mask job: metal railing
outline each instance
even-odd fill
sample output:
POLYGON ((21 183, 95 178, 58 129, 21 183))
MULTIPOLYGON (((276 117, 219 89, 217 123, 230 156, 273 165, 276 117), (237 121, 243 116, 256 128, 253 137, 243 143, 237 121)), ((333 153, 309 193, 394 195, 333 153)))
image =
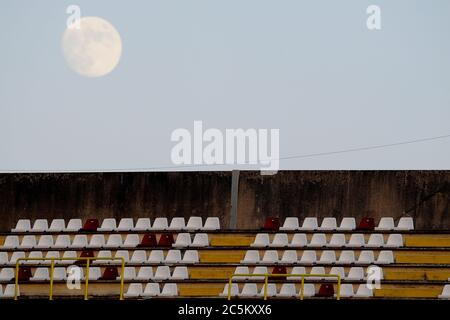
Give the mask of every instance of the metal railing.
POLYGON ((337 274, 270 274, 267 273, 263 274, 234 274, 229 278, 228 287, 228 300, 231 300, 231 290, 232 282, 233 278, 240 277, 264 277, 264 300, 267 300, 267 295, 268 277, 301 277, 301 284, 299 296, 300 300, 304 300, 304 288, 305 278, 309 277, 320 278, 337 278, 337 292, 336 296, 337 300, 340 300, 340 296, 341 276, 337 274))
POLYGON ((19 258, 16 262, 14 296, 14 300, 18 300, 19 270, 21 260, 22 261, 51 261, 50 268, 50 287, 49 300, 53 300, 53 289, 54 275, 55 261, 73 261, 86 260, 85 289, 84 296, 84 300, 88 300, 89 275, 89 271, 90 265, 91 260, 106 260, 110 261, 119 260, 121 261, 120 288, 120 300, 124 300, 123 296, 124 286, 124 277, 125 261, 123 257, 112 258, 102 257, 76 257, 72 258, 19 258))

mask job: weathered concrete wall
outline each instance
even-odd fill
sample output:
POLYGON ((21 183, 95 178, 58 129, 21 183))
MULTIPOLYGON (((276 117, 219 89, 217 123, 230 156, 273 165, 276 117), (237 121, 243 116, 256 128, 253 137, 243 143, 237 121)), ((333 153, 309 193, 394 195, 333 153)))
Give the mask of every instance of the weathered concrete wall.
MULTIPOLYGON (((231 178, 231 172, 182 172, 176 173, 105 173, 81 174, 0 174, 0 230, 9 230, 19 218, 32 218, 45 217, 49 218, 126 217, 188 216, 192 215, 209 216, 219 216, 223 226, 227 227, 229 221, 231 178)), ((257 172, 241 172, 239 188, 238 228, 257 228, 261 226, 266 216, 278 216, 282 218, 289 216, 335 216, 339 218, 345 216, 363 217, 400 216, 405 212, 414 217, 418 228, 450 229, 450 171, 283 171, 273 176, 262 176, 257 172)))

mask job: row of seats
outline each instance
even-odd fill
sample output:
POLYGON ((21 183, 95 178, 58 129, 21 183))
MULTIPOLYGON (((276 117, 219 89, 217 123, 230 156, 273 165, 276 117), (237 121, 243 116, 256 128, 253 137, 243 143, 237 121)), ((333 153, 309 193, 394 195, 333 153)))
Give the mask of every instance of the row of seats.
MULTIPOLYGON (((350 267, 348 273, 346 273, 344 267, 332 267, 327 273, 324 267, 318 266, 313 267, 307 272, 306 268, 301 266, 296 266, 288 273, 293 275, 314 274, 320 274, 339 275, 344 280, 349 280, 356 281, 365 280, 371 271, 368 267, 366 273, 363 267, 350 267)), ((247 266, 239 266, 235 268, 233 279, 240 280, 263 280, 265 276, 245 276, 249 274, 257 275, 264 274, 268 274, 268 269, 264 266, 256 266, 251 273, 247 266)), ((321 277, 306 277, 305 280, 335 280, 335 278, 321 277)), ((287 276, 286 280, 301 280, 301 276, 287 276)), ((379 279, 382 280, 383 276, 382 268, 379 268, 379 279)), ((278 270, 272 270, 272 274, 279 273, 278 270)))
POLYGON ((394 248, 403 246, 404 244, 403 236, 400 234, 390 234, 385 243, 383 234, 371 234, 366 244, 366 242, 363 234, 352 234, 348 242, 347 242, 345 234, 333 234, 328 242, 326 234, 320 233, 313 234, 309 242, 306 235, 297 233, 293 235, 293 236, 290 242, 287 234, 281 233, 275 234, 271 242, 270 237, 268 233, 258 233, 256 236, 254 242, 250 245, 253 247, 368 247, 372 248, 385 247, 394 248))
MULTIPOLYGON (((172 273, 168 266, 158 266, 154 273, 152 267, 140 267, 137 272, 135 267, 124 267, 124 280, 130 281, 133 280, 137 281, 160 280, 184 280, 189 278, 187 267, 181 266, 175 267, 172 273)), ((76 266, 70 266, 66 268, 64 267, 55 267, 53 278, 56 281, 65 281, 69 275, 76 275, 81 281, 86 279, 83 268, 76 266)), ((100 267, 90 267, 88 276, 89 280, 97 280, 101 279, 106 280, 120 280, 120 268, 113 270, 107 267, 102 274, 100 267), (107 273, 111 273, 112 270, 112 276, 108 276, 107 273)), ((27 276, 20 275, 18 279, 29 281, 50 281, 50 268, 44 267, 37 267, 34 272, 29 271, 27 276)), ((15 279, 15 268, 2 268, 0 271, 0 281, 9 282, 15 279)))
MULTIPOLYGON (((374 224, 367 221, 372 219, 368 218, 363 219, 357 229, 355 218, 347 217, 343 218, 340 225, 337 224, 336 218, 332 217, 323 218, 322 223, 319 225, 317 217, 308 217, 303 220, 303 224, 301 226, 297 217, 287 217, 282 226, 278 229, 283 230, 307 230, 311 231, 318 230, 340 230, 340 231, 360 229, 373 229, 364 225, 367 224, 374 224)), ((375 230, 391 231, 394 230, 403 230, 405 231, 414 230, 414 223, 412 217, 404 217, 400 218, 396 226, 393 217, 384 217, 379 220, 378 226, 374 226, 375 230)), ((273 229, 266 226, 265 229, 273 229)))
MULTIPOLYGON (((197 250, 186 250, 183 255, 180 250, 175 249, 171 250, 168 250, 165 256, 163 250, 151 250, 148 256, 146 250, 138 250, 132 251, 131 256, 128 250, 117 250, 114 255, 108 250, 100 250, 95 258, 104 258, 101 260, 95 260, 91 263, 98 264, 117 264, 121 263, 120 258, 124 258, 125 263, 134 263, 138 264, 153 263, 168 263, 166 264, 181 263, 190 264, 199 262, 199 255, 197 250), (109 258, 119 258, 115 260, 105 260, 109 258)), ((27 258, 39 259, 44 258, 55 258, 55 264, 73 264, 79 257, 76 251, 65 251, 61 254, 59 251, 48 251, 44 257, 43 252, 39 251, 30 251, 27 257, 24 251, 14 251, 9 259, 7 252, 0 252, 0 265, 15 265, 18 259, 27 258), (60 258, 70 259, 74 260, 57 260, 60 258)), ((40 261, 32 260, 26 261, 25 259, 22 264, 50 264, 51 260, 44 260, 40 261)), ((85 252, 86 254, 82 252, 80 257, 94 257, 93 252, 85 252)))
POLYGON ((77 248, 133 248, 139 246, 163 246, 186 247, 205 247, 209 246, 209 239, 207 233, 196 233, 192 241, 190 233, 179 233, 175 242, 172 234, 167 234, 161 235, 159 242, 156 241, 156 236, 151 234, 145 235, 141 239, 138 234, 127 234, 124 239, 121 234, 112 234, 107 237, 102 234, 94 234, 89 239, 87 235, 79 234, 74 236, 72 241, 70 235, 57 235, 55 241, 52 235, 42 235, 38 237, 34 235, 27 235, 23 236, 21 241, 18 235, 8 235, 5 239, 2 249, 54 249, 77 248))
POLYGON ((240 261, 243 264, 256 264, 261 263, 261 264, 284 263, 291 264, 295 263, 306 264, 331 264, 335 263, 340 264, 370 264, 374 263, 379 264, 391 264, 395 262, 394 255, 392 251, 383 250, 379 252, 378 257, 375 259, 374 251, 365 250, 360 252, 358 259, 356 259, 354 251, 350 250, 341 251, 338 260, 335 251, 331 250, 326 250, 322 251, 319 260, 315 250, 304 250, 299 260, 299 258, 296 250, 285 250, 282 255, 281 260, 276 250, 266 250, 261 260, 261 258, 258 250, 248 250, 245 255, 244 259, 240 261))
MULTIPOLYGON (((292 283, 286 283, 282 284, 280 289, 278 292, 276 285, 270 282, 267 286, 267 297, 278 297, 287 298, 300 297, 300 286, 292 283)), ((264 292, 265 288, 262 284, 259 291, 256 283, 246 283, 240 292, 238 285, 234 283, 231 286, 230 292, 232 297, 244 297, 249 298, 264 297, 264 292)), ((359 285, 355 294, 352 284, 341 284, 340 289, 340 297, 347 297, 345 298, 353 297, 366 298, 374 296, 372 290, 368 288, 366 284, 359 285)), ((314 297, 316 293, 315 285, 306 283, 303 287, 303 297, 314 297)), ((221 296, 226 297, 228 296, 229 284, 226 284, 222 293, 221 296)))
POLYGON ((165 283, 161 291, 159 283, 147 283, 144 288, 143 284, 139 283, 131 283, 128 288, 127 292, 124 295, 125 298, 136 298, 165 297, 169 297, 178 296, 178 289, 176 284, 172 283, 165 283))
POLYGON ((192 231, 201 230, 220 230, 220 219, 216 217, 208 217, 203 225, 203 220, 201 217, 191 216, 186 224, 184 217, 173 217, 169 225, 168 219, 164 217, 155 218, 152 225, 150 218, 138 218, 135 225, 133 218, 121 218, 118 224, 115 218, 105 218, 100 226, 98 219, 88 219, 83 226, 81 219, 70 219, 66 226, 65 219, 53 219, 49 225, 47 219, 36 219, 32 225, 31 220, 27 219, 19 219, 15 227, 10 231, 15 232, 76 232, 81 230, 92 231, 138 231, 161 230, 188 230, 192 231))

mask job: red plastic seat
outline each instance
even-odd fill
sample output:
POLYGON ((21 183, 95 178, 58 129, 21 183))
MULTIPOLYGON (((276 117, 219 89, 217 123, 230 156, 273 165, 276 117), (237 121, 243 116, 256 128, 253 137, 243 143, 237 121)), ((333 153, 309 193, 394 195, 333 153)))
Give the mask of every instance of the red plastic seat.
POLYGON ((279 230, 280 226, 280 223, 279 218, 270 217, 266 219, 263 229, 266 230, 270 231, 274 231, 279 230))
MULTIPOLYGON (((80 255, 80 258, 93 258, 94 256, 94 251, 92 250, 83 250, 80 255)), ((85 265, 87 262, 88 261, 84 259, 80 259, 75 262, 76 265, 85 265)), ((92 261, 94 260, 90 260, 90 264, 92 264, 92 261)))
MULTIPOLYGON (((272 274, 287 274, 287 270, 285 266, 275 266, 272 271, 272 274)), ((286 276, 278 276, 276 277, 269 277, 269 280, 286 280, 286 276)))
POLYGON ((155 234, 153 234, 147 233, 149 234, 145 234, 142 239, 140 245, 139 243, 138 247, 153 247, 157 246, 157 242, 155 234))
POLYGON ((332 284, 321 284, 319 291, 316 295, 318 297, 333 297, 334 295, 334 288, 332 284))
POLYGON ((97 219, 87 219, 83 227, 80 231, 86 231, 95 232, 99 226, 99 220, 97 219))
POLYGON ((103 273, 103 275, 98 279, 101 280, 116 280, 119 275, 118 271, 116 267, 106 267, 103 273))
POLYGON ((166 233, 162 234, 159 240, 158 245, 158 246, 163 247, 172 247, 172 245, 174 242, 174 238, 172 234, 169 234, 166 233))
POLYGON ((372 231, 375 229, 375 225, 374 218, 368 218, 366 217, 361 220, 357 228, 357 230, 365 230, 372 231))
POLYGON ((31 268, 26 266, 21 266, 19 267, 18 276, 18 281, 29 281, 29 280, 32 276, 31 268))

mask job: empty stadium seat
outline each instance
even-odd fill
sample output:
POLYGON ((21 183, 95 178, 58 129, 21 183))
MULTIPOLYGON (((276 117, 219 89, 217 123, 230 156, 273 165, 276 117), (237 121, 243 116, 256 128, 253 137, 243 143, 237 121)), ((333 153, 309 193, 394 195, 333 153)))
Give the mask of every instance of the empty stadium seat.
POLYGON ((120 234, 110 234, 107 241, 103 246, 105 248, 116 248, 121 247, 123 246, 122 237, 120 234))
MULTIPOLYGON (((144 234, 138 247, 154 247, 158 245, 155 234, 153 234, 147 233, 149 234, 144 234)), ((170 242, 173 243, 173 242, 174 241, 170 242)), ((172 239, 173 241, 173 236, 172 239)))
POLYGON ((206 230, 210 231, 219 230, 220 228, 220 222, 219 218, 215 217, 208 217, 205 222, 204 226, 203 226, 202 230, 206 230))
POLYGON ((251 278, 247 276, 238 276, 241 275, 245 275, 250 274, 249 269, 247 266, 238 266, 235 268, 234 275, 237 275, 232 278, 239 280, 245 280, 251 278))
POLYGON ((344 250, 345 251, 341 251, 338 262, 340 264, 351 264, 355 262, 355 255, 354 251, 344 250))
POLYGON ((270 276, 267 278, 271 281, 272 280, 281 280, 285 281, 287 272, 286 266, 275 266, 272 270, 271 274, 274 275, 280 275, 275 277, 270 276))
POLYGON ((151 222, 149 218, 139 218, 136 223, 133 229, 133 231, 147 231, 151 230, 151 222))
POLYGON ((267 218, 266 219, 262 230, 273 231, 279 230, 280 226, 280 222, 278 218, 273 217, 269 217, 267 218))
MULTIPOLYGON (((117 250, 114 256, 116 258, 123 258, 124 262, 127 263, 129 262, 129 254, 128 250, 117 250)), ((121 263, 121 259, 119 260, 114 260, 114 263, 121 263)))
POLYGON ((128 287, 127 291, 128 292, 124 293, 124 298, 137 298, 141 296, 143 292, 143 288, 142 284, 138 283, 131 283, 128 287))
POLYGON ((32 235, 25 235, 22 239, 20 246, 21 249, 30 249, 36 246, 36 236, 32 235))
POLYGON ((375 223, 373 218, 362 218, 357 228, 357 230, 366 231, 371 231, 375 229, 375 223))
POLYGON ((27 232, 31 230, 31 221, 28 219, 19 219, 16 225, 17 226, 10 231, 14 232, 27 232))
POLYGON ((258 295, 257 286, 255 283, 245 283, 243 287, 241 293, 240 291, 239 296, 244 297, 255 297, 258 295))
POLYGON ((317 218, 313 217, 309 217, 305 218, 302 225, 299 229, 300 230, 307 230, 311 231, 319 229, 318 228, 318 223, 317 218))
MULTIPOLYGON (((58 251, 47 251, 45 258, 51 258, 55 259, 54 262, 56 264, 57 264, 61 261, 59 259, 60 257, 60 252, 58 251)), ((51 264, 51 260, 46 260, 48 261, 43 261, 43 264, 51 264)))
POLYGON ((310 247, 323 247, 327 245, 326 235, 322 233, 316 233, 314 234, 313 234, 311 239, 307 246, 310 247))
POLYGON ((158 217, 160 218, 155 218, 151 229, 154 230, 167 230, 168 228, 168 219, 164 217, 158 217))
POLYGON ((64 219, 53 219, 48 230, 50 232, 61 232, 65 230, 65 223, 64 219))
POLYGON ((289 243, 288 239, 288 235, 283 233, 278 233, 276 234, 275 234, 273 239, 271 243, 268 245, 271 247, 287 247, 289 243))
POLYGON ((158 283, 147 283, 145 287, 144 291, 142 294, 143 297, 155 297, 160 295, 160 287, 158 283))
POLYGON ((173 247, 186 247, 191 245, 191 235, 188 233, 179 233, 176 238, 175 243, 172 244, 173 247))
POLYGON ((364 235, 362 234, 352 234, 347 244, 346 243, 346 247, 354 247, 358 248, 363 247, 365 246, 365 242, 364 235))
POLYGON ((119 222, 119 223, 116 230, 119 231, 132 231, 134 228, 134 223, 132 218, 122 218, 119 222))
POLYGON ((8 261, 8 256, 7 252, 0 252, 0 265, 4 265, 8 263, 9 259, 8 261))
MULTIPOLYGON (((16 288, 15 284, 7 284, 4 289, 2 297, 5 298, 14 298, 15 294, 16 288)), ((20 286, 18 286, 17 289, 17 296, 20 296, 20 286)))
POLYGON ((261 259, 260 263, 277 263, 279 259, 278 254, 279 253, 275 250, 266 250, 264 254, 262 260, 261 259))
POLYGON ((259 297, 264 297, 265 293, 265 290, 267 290, 266 295, 268 297, 275 297, 277 294, 277 290, 276 285, 272 283, 268 283, 267 286, 267 287, 263 285, 261 288, 259 293, 258 294, 259 297))
POLYGON ((123 243, 122 247, 127 248, 132 248, 137 247, 140 243, 139 235, 137 234, 127 234, 123 243))
POLYGON ((153 269, 154 268, 145 266, 140 268, 136 277, 136 280, 142 281, 147 280, 153 279, 153 269))
POLYGON ((182 217, 175 217, 173 218, 172 218, 171 222, 168 228, 166 229, 171 230, 184 230, 186 226, 185 225, 185 219, 182 217))
POLYGON ((54 243, 53 248, 58 249, 62 249, 69 248, 71 245, 70 236, 68 235, 58 235, 54 243))
MULTIPOLYGON (((94 253, 93 250, 83 250, 80 255, 80 258, 90 258, 94 257, 94 253)), ((79 260, 75 262, 75 264, 80 265, 80 264, 82 265, 87 263, 86 259, 79 259, 79 260)))
POLYGON ((154 276, 154 280, 166 280, 170 279, 171 275, 170 272, 170 268, 167 266, 158 266, 156 269, 154 276))
POLYGON ((336 218, 332 217, 327 217, 322 220, 322 223, 318 229, 321 230, 335 230, 337 229, 337 225, 336 218))
POLYGON ((414 230, 414 225, 413 218, 409 217, 401 217, 399 220, 397 227, 396 226, 395 230, 409 231, 414 230))
POLYGON ((70 219, 64 231, 69 232, 77 232, 83 228, 81 219, 70 219))
POLYGON ((248 278, 251 280, 264 280, 265 278, 265 276, 264 275, 268 273, 267 267, 263 266, 256 266, 253 270, 252 274, 255 275, 262 275, 260 276, 254 276, 248 278))
MULTIPOLYGON (((96 257, 99 258, 106 258, 110 259, 112 256, 112 254, 110 250, 100 250, 97 255, 96 257)), ((93 264, 110 264, 112 263, 112 259, 110 260, 101 259, 97 259, 93 261, 93 264)))
POLYGON ((351 267, 345 279, 348 280, 364 280, 364 269, 361 267, 351 267))
POLYGON ((48 230, 48 224, 47 219, 36 219, 31 230, 33 232, 44 232, 48 230))
POLYGON ((376 261, 376 263, 381 264, 391 264, 395 262, 393 252, 391 251, 380 251, 380 252, 376 261))
POLYGON ((288 246, 291 247, 303 247, 307 246, 307 239, 306 234, 301 234, 295 233, 297 234, 294 234, 288 246))
POLYGON ((130 262, 135 264, 139 263, 142 264, 146 262, 147 261, 147 257, 146 252, 145 250, 135 250, 132 255, 130 261, 130 262))
POLYGON ((296 263, 298 260, 297 251, 295 250, 285 250, 280 261, 280 263, 285 263, 289 264, 296 263))
POLYGON ((255 238, 253 243, 249 246, 254 247, 268 247, 270 243, 269 236, 267 233, 258 233, 255 238))
POLYGON ((15 269, 13 268, 2 268, 0 271, 0 281, 8 282, 14 279, 15 277, 15 269))
POLYGON ((117 226, 116 225, 116 219, 114 218, 104 218, 102 222, 101 227, 97 228, 97 231, 102 232, 108 231, 112 231, 116 230, 117 226))
POLYGON ((165 258, 164 262, 167 263, 177 263, 181 262, 182 259, 180 250, 169 250, 165 258))
POLYGON ((438 296, 439 299, 450 299, 450 284, 446 284, 443 288, 441 294, 439 295, 438 296))
POLYGON ((391 217, 382 217, 379 222, 378 226, 374 229, 377 230, 384 230, 388 231, 396 229, 395 228, 394 219, 391 217))
POLYGON ((374 262, 375 260, 373 251, 369 251, 366 250, 362 251, 361 251, 357 261, 354 262, 357 264, 370 264, 374 262))
MULTIPOLYGON (((306 274, 306 272, 305 267, 301 266, 296 266, 294 267, 293 267, 290 273, 294 275, 297 275, 306 274)), ((301 280, 301 276, 289 276, 288 275, 287 280, 301 280)))
POLYGON ((315 288, 314 284, 313 284, 308 283, 304 284, 303 288, 304 289, 300 288, 300 294, 302 290, 303 292, 303 296, 306 297, 313 297, 315 294, 315 288))
POLYGON ((20 282, 25 281, 29 281, 32 276, 31 268, 26 266, 20 266, 18 272, 18 279, 20 282))
POLYGON ((54 268, 53 279, 56 281, 63 281, 67 279, 66 270, 64 267, 56 267, 54 268))
POLYGON ((41 235, 38 242, 36 246, 36 248, 44 249, 48 249, 53 247, 53 237, 50 235, 41 235))
POLYGON ((360 284, 355 294, 355 297, 362 298, 369 298, 373 296, 373 292, 372 289, 368 288, 366 284, 360 284))
POLYGON ((345 271, 343 267, 338 267, 334 266, 336 267, 332 267, 329 272, 330 275, 339 275, 341 279, 344 279, 345 277, 345 271))
POLYGON ((337 230, 342 231, 348 230, 346 231, 355 230, 356 228, 356 223, 355 218, 349 217, 347 217, 343 218, 340 225, 337 229, 337 230))
POLYGON ((332 284, 321 284, 319 288, 319 290, 316 296, 321 297, 333 297, 334 295, 334 288, 332 284))
MULTIPOLYGON (((41 251, 33 251, 29 253, 27 258, 30 259, 39 259, 43 258, 43 255, 41 251)), ((43 264, 43 262, 42 260, 38 261, 34 260, 27 260, 22 262, 25 264, 43 264)))
POLYGON ((291 283, 283 283, 281 287, 279 293, 278 292, 276 296, 281 297, 296 297, 297 295, 295 284, 291 283))
POLYGON ((234 283, 233 282, 229 288, 229 283, 225 284, 224 288, 220 296, 225 297, 227 297, 230 290, 230 296, 235 297, 239 295, 239 289, 238 284, 234 283))
POLYGON ((21 251, 14 251, 11 255, 9 262, 10 265, 15 265, 18 259, 23 258, 25 258, 25 252, 21 251))
POLYGON ((207 234, 205 233, 197 233, 195 235, 191 245, 194 247, 205 247, 209 246, 209 239, 207 234))
POLYGON ((76 262, 77 255, 76 251, 65 251, 62 258, 65 259, 69 259, 67 260, 60 260, 62 261, 58 263, 61 264, 72 264, 76 262), (74 258, 73 259, 73 260, 70 259, 74 258))
POLYGON ((286 217, 284 223, 283 222, 283 226, 280 227, 280 230, 299 230, 299 222, 297 217, 286 217))
POLYGON ((385 247, 394 248, 402 247, 404 244, 403 240, 403 236, 400 234, 390 234, 386 243, 385 247))
POLYGON ((149 255, 148 262, 153 263, 161 263, 163 260, 164 262, 164 254, 162 250, 152 250, 149 255))
MULTIPOLYGON (((124 280, 127 281, 134 280, 136 277, 136 269, 133 267, 125 267, 123 272, 124 280)), ((120 272, 116 280, 120 280, 121 279, 120 272)))
POLYGON ((375 248, 376 247, 383 247, 384 245, 384 238, 382 234, 371 234, 367 243, 366 246, 367 247, 375 248))
MULTIPOLYGON (((321 275, 326 274, 325 269, 324 267, 320 266, 316 266, 312 267, 309 273, 309 274, 314 275, 321 275)), ((323 280, 327 277, 317 276, 309 276, 305 279, 316 280, 323 280)))
POLYGON ((34 274, 30 279, 30 281, 49 281, 50 279, 49 271, 48 268, 42 268, 40 267, 35 270, 34 274))
MULTIPOLYGON (((97 231, 98 227, 99 227, 99 223, 98 219, 87 219, 81 230, 82 231, 94 232, 97 231)), ((69 223, 70 225, 70 222, 69 223)))
POLYGON ((202 222, 202 218, 200 217, 195 216, 191 216, 188 221, 185 228, 186 230, 193 231, 201 230, 203 225, 202 222))
POLYGON ((340 285, 340 297, 343 298, 350 298, 354 296, 355 294, 353 290, 353 285, 351 284, 346 284, 346 283, 340 285))
POLYGON ((335 251, 329 250, 323 250, 321 256, 319 260, 319 263, 324 264, 332 264, 336 262, 336 258, 335 251))
POLYGON ((344 234, 333 234, 331 237, 331 238, 327 245, 329 247, 344 247, 346 244, 346 239, 344 234))
POLYGON ((317 259, 316 252, 312 250, 304 250, 300 260, 301 263, 306 264, 312 264, 316 263, 317 259))
POLYGON ((119 275, 118 270, 116 267, 109 266, 105 268, 102 275, 99 279, 100 280, 116 280, 119 275))
POLYGON ((86 248, 88 245, 88 239, 86 235, 77 235, 79 234, 75 235, 72 242, 70 246, 70 248, 86 248))
POLYGON ((174 242, 174 238, 172 234, 168 234, 166 233, 161 235, 158 242, 158 246, 163 247, 170 247, 172 246, 174 242))
POLYGON ((199 257, 198 252, 197 250, 186 250, 183 257, 182 263, 187 263, 191 264, 200 262, 199 261, 199 257))
POLYGON ((160 296, 165 297, 169 297, 178 296, 178 288, 176 283, 166 283, 161 291, 160 296))
POLYGON ((7 235, 5 239, 2 247, 6 249, 16 249, 20 246, 19 237, 14 235, 7 235))
POLYGON ((189 278, 188 274, 188 270, 187 267, 183 266, 176 266, 174 270, 171 279, 174 280, 184 280, 189 278))
POLYGON ((85 247, 90 248, 101 248, 105 247, 105 236, 102 234, 94 234, 90 239, 89 244, 85 247))

